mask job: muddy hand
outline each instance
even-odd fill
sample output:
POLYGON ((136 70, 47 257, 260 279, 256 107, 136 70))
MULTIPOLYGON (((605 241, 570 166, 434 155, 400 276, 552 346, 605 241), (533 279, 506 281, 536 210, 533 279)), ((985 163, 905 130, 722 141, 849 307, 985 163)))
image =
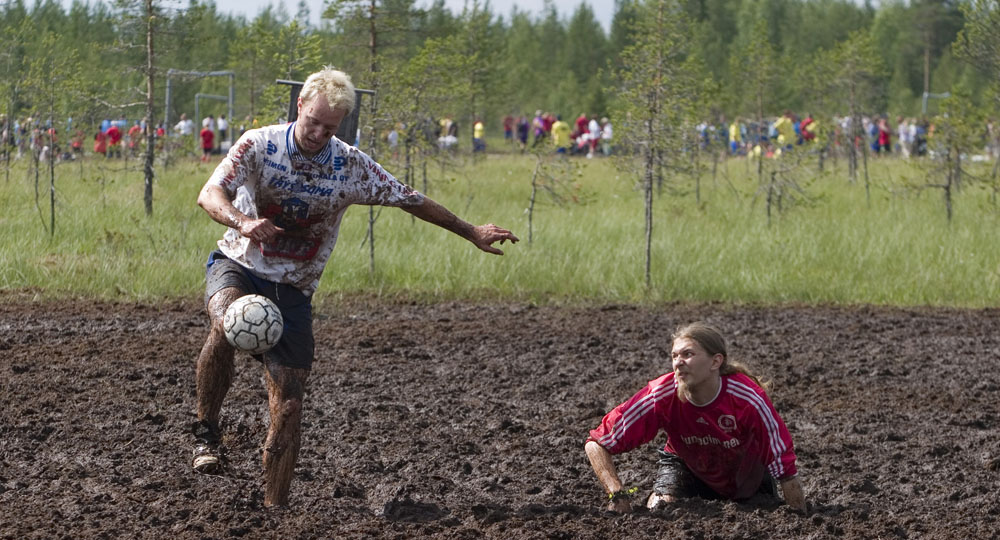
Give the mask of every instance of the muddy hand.
POLYGON ((473 242, 480 250, 499 255, 504 255, 503 251, 491 245, 497 242, 501 244, 508 240, 512 243, 516 243, 520 240, 514 235, 510 231, 492 224, 488 224, 475 227, 475 238, 473 242))
POLYGON ((261 244, 272 241, 277 235, 284 232, 284 229, 275 225, 268 219, 254 219, 243 222, 240 226, 239 232, 243 236, 258 244, 261 244))

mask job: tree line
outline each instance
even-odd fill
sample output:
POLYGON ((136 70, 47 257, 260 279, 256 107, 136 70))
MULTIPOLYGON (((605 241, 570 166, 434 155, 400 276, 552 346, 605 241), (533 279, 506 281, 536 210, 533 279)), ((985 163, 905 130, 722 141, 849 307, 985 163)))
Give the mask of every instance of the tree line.
MULTIPOLYGON (((561 13, 547 0, 538 16, 525 12, 493 13, 488 2, 471 0, 460 14, 450 11, 441 0, 419 8, 414 0, 334 0, 328 4, 318 27, 309 25, 310 13, 303 2, 293 14, 280 7, 266 7, 252 19, 220 13, 212 2, 193 0, 183 9, 171 9, 152 1, 147 15, 144 2, 117 0, 112 4, 76 0, 67 8, 56 0, 39 0, 29 7, 23 0, 9 0, 2 8, 3 31, 0 35, 0 70, 3 74, 1 111, 16 117, 50 105, 85 122, 96 123, 104 116, 144 117, 147 25, 157 46, 153 68, 161 81, 167 69, 195 71, 233 70, 236 75, 236 121, 250 115, 265 123, 279 117, 287 107, 287 88, 274 85, 276 79, 301 79, 321 65, 330 64, 349 72, 360 87, 379 87, 381 97, 408 90, 401 84, 413 62, 427 57, 429 43, 438 59, 463 72, 444 74, 462 81, 465 94, 457 99, 439 96, 471 130, 471 117, 480 115, 496 130, 498 117, 541 109, 567 115, 608 113, 615 94, 615 71, 625 50, 638 42, 646 17, 643 0, 616 0, 609 32, 603 29, 588 4, 582 3, 571 13, 561 13), (57 90, 59 104, 40 105, 48 81, 31 79, 39 61, 65 65, 66 88, 57 90)), ((822 93, 815 80, 817 54, 833 50, 852 35, 864 34, 872 41, 879 70, 875 74, 878 91, 865 106, 870 113, 912 116, 921 115, 925 93, 942 94, 961 84, 978 103, 992 78, 956 56, 952 46, 966 22, 961 2, 950 0, 885 1, 877 7, 848 0, 681 0, 669 2, 667 18, 683 22, 687 56, 697 57, 716 87, 710 112, 731 116, 755 113, 753 84, 744 75, 763 63, 774 67, 764 113, 822 108, 822 93), (748 54, 762 36, 768 47, 768 59, 748 54)), ((176 85, 169 117, 192 112, 197 93, 225 94, 225 80, 195 79, 176 85)), ((155 106, 164 107, 163 83, 156 86, 155 106)))

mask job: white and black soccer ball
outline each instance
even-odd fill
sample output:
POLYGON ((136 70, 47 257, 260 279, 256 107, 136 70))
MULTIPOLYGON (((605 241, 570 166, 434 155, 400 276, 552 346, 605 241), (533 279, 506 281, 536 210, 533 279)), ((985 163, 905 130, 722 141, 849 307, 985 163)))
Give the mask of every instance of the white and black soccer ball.
POLYGON ((254 355, 264 353, 273 347, 280 340, 283 330, 283 319, 279 309, 272 301, 261 295, 251 295, 241 296, 229 306, 224 315, 223 326, 226 337, 230 344, 239 350, 254 355))

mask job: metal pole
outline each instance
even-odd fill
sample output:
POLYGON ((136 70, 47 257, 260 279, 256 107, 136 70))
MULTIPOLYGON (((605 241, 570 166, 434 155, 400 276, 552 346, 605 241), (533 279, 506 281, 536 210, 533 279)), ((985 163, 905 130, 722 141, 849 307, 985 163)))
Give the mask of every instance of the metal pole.
POLYGON ((235 75, 231 73, 229 77, 229 94, 227 116, 228 121, 227 134, 227 139, 231 146, 233 139, 232 135, 235 127, 233 115, 234 95, 235 97, 234 86, 235 75))
POLYGON ((164 114, 164 122, 165 136, 169 134, 170 128, 169 117, 171 98, 172 83, 171 74, 172 70, 168 70, 166 84, 166 94, 164 114))

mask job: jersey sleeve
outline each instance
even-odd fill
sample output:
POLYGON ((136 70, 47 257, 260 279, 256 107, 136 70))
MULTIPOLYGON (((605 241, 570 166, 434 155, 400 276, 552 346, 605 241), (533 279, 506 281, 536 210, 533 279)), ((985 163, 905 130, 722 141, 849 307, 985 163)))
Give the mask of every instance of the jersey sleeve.
POLYGON ((351 174, 354 178, 356 189, 356 204, 369 205, 394 206, 399 207, 419 205, 424 199, 423 195, 399 181, 368 155, 354 147, 349 147, 347 162, 356 164, 351 170, 351 174))
POLYGON ((751 405, 745 418, 753 427, 753 431, 759 439, 760 457, 773 478, 780 480, 797 475, 796 458, 792 438, 785 424, 765 392, 747 377, 732 378, 730 383, 751 405))
POLYGON ((220 186, 233 198, 236 194, 237 189, 246 183, 251 176, 261 168, 257 158, 266 148, 268 141, 254 129, 243 134, 239 139, 229 150, 226 156, 216 168, 209 180, 209 184, 220 186))
POLYGON ((590 431, 588 439, 596 442, 613 455, 626 452, 653 440, 662 426, 657 404, 662 400, 674 395, 673 378, 668 375, 655 379, 625 402, 617 406, 605 415, 598 427, 590 431))

